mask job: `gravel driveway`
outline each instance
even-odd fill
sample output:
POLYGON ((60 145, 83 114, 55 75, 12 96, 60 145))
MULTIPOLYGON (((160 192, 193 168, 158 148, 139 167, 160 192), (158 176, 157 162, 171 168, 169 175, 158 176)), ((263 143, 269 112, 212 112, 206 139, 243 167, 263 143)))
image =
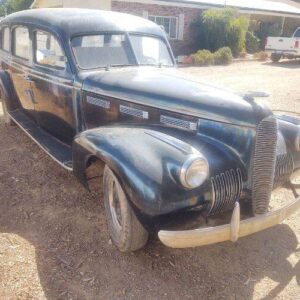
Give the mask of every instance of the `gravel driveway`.
MULTIPOLYGON (((111 244, 106 227, 103 205, 100 194, 89 194, 83 189, 73 176, 62 169, 45 154, 27 137, 16 127, 6 127, 0 115, 0 192, 0 299, 159 299, 300 299, 300 213, 295 214, 283 224, 258 234, 241 239, 235 244, 228 242, 196 249, 174 250, 166 248, 153 238, 145 249, 133 254, 122 254, 111 244)), ((237 63, 227 67, 189 68, 182 69, 186 76, 195 75, 201 80, 207 81, 240 91, 261 90, 270 92, 272 96, 266 100, 274 109, 287 110, 300 113, 300 61, 276 64, 252 62, 246 63, 237 63)), ((283 191, 279 196, 283 202, 291 196, 283 191)))

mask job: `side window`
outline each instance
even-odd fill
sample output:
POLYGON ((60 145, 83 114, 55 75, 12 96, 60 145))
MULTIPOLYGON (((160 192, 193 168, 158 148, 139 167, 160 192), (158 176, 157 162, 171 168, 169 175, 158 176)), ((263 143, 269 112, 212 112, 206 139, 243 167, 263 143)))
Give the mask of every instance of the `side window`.
POLYGON ((13 50, 13 54, 17 56, 25 59, 28 60, 30 59, 30 43, 29 32, 27 28, 25 27, 23 27, 19 26, 21 27, 16 27, 14 30, 14 35, 13 33, 14 38, 13 45, 14 45, 13 50))
POLYGON ((10 31, 8 27, 5 27, 2 31, 2 37, 1 35, 2 40, 1 41, 2 49, 6 51, 9 51, 10 49, 10 31))
POLYGON ((66 69, 66 59, 63 51, 58 41, 52 34, 40 31, 36 31, 35 36, 36 45, 35 50, 35 60, 38 64, 47 66, 59 69, 66 69))
POLYGON ((299 29, 295 32, 294 37, 300 37, 300 29, 299 29))

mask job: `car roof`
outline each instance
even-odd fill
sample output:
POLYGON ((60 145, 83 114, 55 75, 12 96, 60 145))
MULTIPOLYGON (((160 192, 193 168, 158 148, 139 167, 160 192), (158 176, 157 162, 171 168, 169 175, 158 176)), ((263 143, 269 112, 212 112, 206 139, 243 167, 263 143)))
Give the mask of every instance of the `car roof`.
POLYGON ((143 18, 127 14, 115 12, 87 9, 65 8, 47 8, 43 9, 34 9, 21 11, 10 15, 3 19, 1 24, 10 23, 24 23, 37 25, 50 28, 58 33, 71 37, 71 36, 94 32, 112 31, 119 32, 134 32, 155 35, 165 37, 163 30, 156 24, 143 18))

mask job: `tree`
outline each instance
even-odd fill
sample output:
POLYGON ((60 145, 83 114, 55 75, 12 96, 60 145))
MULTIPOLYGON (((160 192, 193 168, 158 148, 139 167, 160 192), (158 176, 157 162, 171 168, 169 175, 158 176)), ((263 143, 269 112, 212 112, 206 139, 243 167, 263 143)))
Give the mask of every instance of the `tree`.
POLYGON ((0 16, 4 16, 11 13, 22 10, 29 9, 31 4, 32 4, 33 0, 1 0, 0 3, 0 16))
POLYGON ((229 8, 223 9, 211 9, 207 10, 202 14, 200 23, 198 24, 199 34, 200 35, 199 40, 200 47, 214 52, 223 47, 230 47, 234 56, 238 56, 240 52, 245 49, 246 34, 248 29, 249 24, 249 20, 245 17, 238 14, 237 10, 229 8))

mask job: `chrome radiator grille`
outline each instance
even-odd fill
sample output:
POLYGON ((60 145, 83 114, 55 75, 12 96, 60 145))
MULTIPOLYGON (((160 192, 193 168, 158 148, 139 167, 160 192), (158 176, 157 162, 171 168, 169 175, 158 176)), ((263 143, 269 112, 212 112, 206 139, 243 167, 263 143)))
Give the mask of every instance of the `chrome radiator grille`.
POLYGON ((273 117, 268 117, 260 122, 257 128, 257 135, 256 139, 252 173, 252 203, 253 213, 256 215, 262 214, 266 212, 268 208, 274 183, 276 158, 277 135, 278 129, 278 125, 277 120, 273 117))
POLYGON ((239 200, 242 192, 242 175, 240 169, 235 170, 231 169, 231 170, 211 178, 212 190, 212 200, 211 204, 209 208, 209 215, 211 215, 231 209, 234 207, 235 202, 239 200))
POLYGON ((294 163, 293 158, 291 154, 283 154, 278 156, 277 157, 275 171, 274 188, 276 188, 288 181, 293 172, 294 167, 294 163))

